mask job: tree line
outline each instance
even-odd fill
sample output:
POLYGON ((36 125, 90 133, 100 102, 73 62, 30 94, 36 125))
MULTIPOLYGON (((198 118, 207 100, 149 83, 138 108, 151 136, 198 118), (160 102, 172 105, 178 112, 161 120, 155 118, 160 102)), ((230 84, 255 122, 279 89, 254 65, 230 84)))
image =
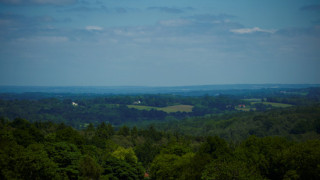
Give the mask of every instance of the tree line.
POLYGON ((103 122, 110 123, 114 125, 119 125, 130 122, 135 123, 145 121, 163 121, 168 118, 181 119, 192 116, 201 116, 207 114, 218 113, 226 111, 233 111, 236 105, 243 102, 240 100, 225 96, 221 96, 215 97, 211 96, 195 97, 186 97, 170 95, 152 95, 130 96, 118 96, 115 96, 88 98, 72 99, 47 98, 49 99, 22 99, 0 100, 0 116, 7 117, 11 119, 19 117, 25 118, 31 121, 49 121, 57 123, 64 123, 79 129, 83 128, 87 124, 91 123, 97 125, 103 122), (167 113, 163 111, 153 109, 151 110, 140 110, 127 107, 137 101, 141 101, 141 105, 158 107, 162 107, 180 104, 195 106, 191 112, 177 112, 167 113))
POLYGON ((26 120, 19 118, 12 120, 1 118, 0 123, 0 179, 111 179, 116 180, 121 179, 319 179, 320 155, 320 143, 319 139, 298 142, 279 137, 261 137, 251 136, 240 142, 227 141, 217 136, 193 136, 183 135, 177 132, 171 133, 157 130, 152 126, 145 129, 123 126, 117 129, 110 124, 101 123, 96 127, 91 124, 82 130, 77 130, 67 125, 48 122, 37 122, 31 123, 26 120))

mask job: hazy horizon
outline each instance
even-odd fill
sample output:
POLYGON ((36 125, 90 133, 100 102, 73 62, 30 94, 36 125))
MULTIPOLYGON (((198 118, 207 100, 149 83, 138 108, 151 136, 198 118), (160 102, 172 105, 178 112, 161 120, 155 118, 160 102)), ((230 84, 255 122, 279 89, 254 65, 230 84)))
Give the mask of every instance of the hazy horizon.
POLYGON ((249 85, 247 86, 254 85, 262 85, 260 86, 267 85, 265 86, 272 85, 285 85, 283 86, 290 85, 307 85, 305 86, 311 85, 309 86, 316 85, 320 85, 320 83, 249 83, 239 84, 233 83, 235 84, 229 83, 231 84, 201 84, 181 85, 174 85, 170 86, 164 85, 155 86, 151 85, 0 85, 0 87, 50 87, 48 88, 53 87, 150 87, 150 88, 154 87, 158 88, 165 87, 189 87, 208 86, 236 86, 249 85))
POLYGON ((257 84, 320 84, 320 2, 316 0, 303 1, 299 0, 276 0, 264 1, 246 0, 234 1, 228 0, 224 1, 208 0, 197 1, 185 0, 177 1, 161 0, 98 0, 94 1, 84 0, 60 0, 56 1, 48 0, 0 0, 0 86, 9 86, 137 86, 160 87, 212 85, 257 84))

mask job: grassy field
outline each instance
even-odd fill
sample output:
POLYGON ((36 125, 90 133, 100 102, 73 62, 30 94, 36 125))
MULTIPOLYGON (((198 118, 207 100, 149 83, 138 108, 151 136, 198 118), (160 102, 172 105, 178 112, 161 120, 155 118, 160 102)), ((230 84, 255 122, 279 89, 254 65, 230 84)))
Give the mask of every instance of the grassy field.
POLYGON ((243 100, 251 102, 261 102, 261 99, 253 98, 249 99, 241 99, 243 100))
POLYGON ((262 102, 261 99, 257 99, 253 98, 251 99, 242 99, 249 102, 250 102, 251 105, 253 105, 257 103, 262 103, 266 105, 270 105, 274 107, 278 107, 283 108, 290 107, 293 105, 280 103, 268 102, 262 102))
POLYGON ((192 110, 193 106, 189 105, 179 105, 163 107, 159 108, 161 107, 144 106, 138 105, 126 105, 130 108, 134 108, 140 110, 149 110, 153 109, 166 112, 168 113, 175 112, 192 112, 192 110))
MULTIPOLYGON (((293 106, 289 104, 278 103, 270 102, 262 102, 261 99, 252 98, 250 99, 242 99, 249 102, 250 102, 251 106, 257 103, 261 103, 265 105, 271 105, 272 107, 281 108, 285 108, 293 106)), ((244 108, 235 107, 236 110, 243 111, 248 111, 252 110, 255 111, 256 109, 257 108, 253 108, 249 106, 247 106, 244 108)))
POLYGON ((246 112, 251 110, 255 111, 257 109, 248 107, 243 108, 235 107, 236 110, 241 111, 245 111, 246 112))
MULTIPOLYGON (((283 108, 290 107, 293 105, 280 103, 268 102, 260 102, 266 105, 270 105, 274 107, 278 107, 283 108)), ((260 103, 258 102, 251 102, 251 104, 260 103)))

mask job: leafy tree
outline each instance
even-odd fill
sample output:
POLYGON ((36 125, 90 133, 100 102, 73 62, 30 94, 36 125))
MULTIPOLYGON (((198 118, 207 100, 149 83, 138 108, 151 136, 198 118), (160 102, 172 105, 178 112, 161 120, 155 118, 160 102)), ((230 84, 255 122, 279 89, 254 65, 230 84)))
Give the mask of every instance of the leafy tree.
POLYGON ((130 129, 126 126, 125 125, 123 126, 119 129, 118 134, 124 136, 129 136, 130 134, 130 129))
POLYGON ((111 154, 111 155, 121 160, 125 160, 127 162, 131 164, 134 164, 138 162, 138 160, 135 154, 135 153, 132 148, 128 148, 126 149, 120 146, 111 154))
POLYGON ((283 174, 284 174, 283 177, 288 179, 290 178, 295 179, 293 178, 300 179, 308 179, 313 180, 320 179, 320 150, 319 152, 320 146, 320 141, 318 140, 311 140, 305 142, 296 144, 288 148, 284 149, 283 155, 281 159, 281 166, 278 168, 281 169, 283 174))
POLYGON ((58 178, 57 172, 58 168, 57 164, 52 161, 48 156, 42 144, 33 144, 29 146, 28 146, 17 160, 16 169, 16 170, 19 174, 19 177, 23 179, 54 179, 58 178))
POLYGON ((152 162, 156 155, 160 153, 160 146, 154 143, 150 140, 147 140, 145 143, 136 145, 134 151, 135 149, 135 154, 136 154, 139 160, 144 166, 145 167, 149 167, 149 164, 152 162))
POLYGON ((84 136, 87 141, 90 141, 95 134, 96 130, 93 124, 91 122, 84 131, 84 136))
POLYGON ((103 165, 103 169, 104 169, 102 178, 108 179, 121 180, 136 180, 143 179, 144 175, 144 170, 142 166, 138 164, 130 164, 123 160, 116 158, 112 156, 107 156, 104 161, 103 165))
POLYGON ((175 171, 175 167, 174 165, 175 161, 178 161, 179 157, 178 155, 172 154, 161 154, 157 156, 156 156, 151 165, 150 170, 150 174, 153 179, 165 180, 176 179, 178 178, 177 172, 175 171))
POLYGON ((283 150, 290 146, 291 143, 283 138, 276 137, 272 137, 258 138, 254 136, 251 136, 241 144, 236 150, 236 156, 243 161, 247 162, 250 167, 256 167, 259 171, 261 175, 271 179, 277 179, 282 176, 280 170, 282 165, 280 162, 282 157, 281 155, 283 150))
POLYGON ((36 128, 33 124, 29 123, 27 120, 19 118, 17 118, 9 125, 14 128, 13 135, 18 144, 22 145, 25 147, 26 147, 31 144, 35 143, 39 143, 43 141, 44 139, 44 137, 40 130, 36 128))
POLYGON ((60 129, 56 131, 56 140, 60 142, 61 141, 70 142, 68 143, 74 144, 78 146, 84 144, 84 137, 79 134, 79 132, 71 127, 65 127, 67 128, 60 129))
POLYGON ((227 157, 229 157, 231 153, 231 149, 228 146, 227 142, 217 136, 211 137, 210 135, 207 139, 207 140, 200 148, 199 153, 203 153, 201 154, 207 153, 205 154, 210 154, 213 159, 229 158, 227 157))
POLYGON ((228 145, 226 141, 216 136, 214 137, 209 136, 211 137, 207 137, 206 141, 201 145, 198 152, 196 153, 191 162, 192 169, 190 171, 190 179, 201 179, 202 175, 202 173, 205 169, 206 166, 211 162, 218 159, 224 161, 229 159, 233 156, 231 156, 232 152, 228 145))
POLYGON ((89 179, 99 179, 100 175, 102 172, 102 167, 91 157, 87 155, 86 155, 82 157, 79 162, 79 174, 82 178, 89 179))
POLYGON ((106 125, 103 121, 97 128, 96 134, 99 138, 108 139, 114 134, 114 130, 111 124, 106 125))
POLYGON ((163 153, 155 157, 155 158, 151 165, 150 170, 151 177, 154 179, 190 179, 191 176, 192 178, 192 169, 191 163, 194 157, 194 153, 189 152, 189 153, 184 154, 181 156, 174 154, 165 154, 163 153))
POLYGON ((183 180, 186 179, 190 179, 190 177, 193 177, 193 169, 192 164, 191 166, 193 159, 194 161, 194 156, 195 154, 191 152, 189 152, 181 156, 174 163, 175 173, 177 173, 177 179, 183 180))
POLYGON ((0 134, 0 179, 18 179, 19 174, 16 170, 16 166, 19 158, 21 156, 20 154, 24 152, 24 150, 23 146, 17 144, 15 141, 11 131, 6 129, 1 129, 0 134))
POLYGON ((62 176, 66 176, 70 179, 77 179, 79 174, 78 164, 81 156, 81 154, 77 147, 73 144, 72 144, 65 142, 58 142, 54 143, 50 143, 45 146, 47 152, 49 156, 54 162, 58 164, 58 173, 62 176))
POLYGON ((252 180, 263 179, 255 169, 249 168, 245 162, 235 160, 227 161, 215 160, 206 166, 205 170, 203 171, 201 179, 205 180, 209 180, 215 179, 219 180, 220 179, 226 179, 247 180, 252 180))
POLYGON ((137 138, 138 134, 138 130, 136 126, 135 126, 131 129, 130 134, 132 137, 133 138, 137 138))

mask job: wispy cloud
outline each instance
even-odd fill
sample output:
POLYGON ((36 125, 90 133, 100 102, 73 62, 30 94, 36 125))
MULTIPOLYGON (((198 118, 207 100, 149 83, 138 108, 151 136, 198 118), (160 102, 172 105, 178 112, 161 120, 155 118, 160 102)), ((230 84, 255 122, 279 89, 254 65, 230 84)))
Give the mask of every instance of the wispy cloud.
POLYGON ((18 29, 30 28, 36 26, 47 25, 53 23, 63 23, 73 21, 69 18, 59 19, 57 19, 51 16, 46 15, 44 16, 35 16, 31 17, 18 14, 6 13, 0 13, 0 22, 4 22, 1 24, 4 25, 0 27, 0 29, 9 28, 20 28, 18 29))
POLYGON ((85 29, 89 31, 101 31, 104 29, 102 27, 96 26, 86 26, 85 29))
POLYGON ((97 7, 91 7, 81 6, 67 9, 61 10, 58 11, 65 12, 107 12, 109 11, 108 8, 102 5, 103 6, 97 7))
POLYGON ((181 8, 169 7, 149 7, 148 10, 154 10, 167 13, 173 13, 175 14, 182 13, 188 10, 193 10, 193 8, 189 7, 185 8, 181 8))
POLYGON ((47 25, 53 23, 61 22, 65 22, 70 21, 70 19, 58 20, 50 16, 44 16, 28 17, 23 15, 6 13, 0 13, 0 21, 2 25, 1 27, 0 25, 0 30, 3 29, 4 29, 8 30, 13 28, 17 28, 20 30, 22 30, 28 28, 38 27, 43 25, 47 25))
POLYGON ((36 37, 20 38, 15 40, 15 42, 21 43, 22 42, 39 43, 39 42, 52 43, 58 43, 67 42, 69 40, 68 37, 62 36, 34 36, 36 37))
POLYGON ((186 17, 184 18, 199 22, 200 23, 208 23, 225 22, 230 22, 231 20, 232 19, 236 17, 236 16, 228 14, 217 14, 219 15, 211 14, 199 14, 201 15, 197 15, 186 17))
POLYGON ((253 27, 255 28, 244 28, 236 29, 232 29, 229 31, 237 34, 249 34, 258 32, 269 33, 274 33, 277 31, 275 30, 262 29, 258 27, 253 27))
POLYGON ((174 27, 175 25, 175 27, 188 25, 189 24, 191 24, 191 22, 187 20, 183 19, 172 19, 170 20, 165 20, 159 21, 159 24, 163 26, 170 26, 174 27))
POLYGON ((58 12, 71 12, 86 13, 99 12, 112 13, 116 13, 120 14, 127 13, 129 11, 134 11, 133 9, 129 9, 122 7, 112 7, 110 8, 103 5, 95 6, 81 6, 83 5, 75 7, 63 9, 58 10, 58 12))
POLYGON ((244 27, 240 24, 234 21, 233 20, 234 16, 230 15, 226 15, 202 14, 203 15, 199 15, 183 17, 175 19, 171 19, 163 20, 158 22, 158 25, 162 27, 164 32, 171 34, 180 34, 178 35, 185 34, 183 35, 190 34, 188 35, 195 34, 208 34, 206 35, 213 34, 229 34, 230 29, 239 29, 244 27))
POLYGON ((36 36, 46 36, 50 33, 50 36, 59 36, 58 31, 55 26, 60 23, 67 23, 72 21, 71 19, 67 18, 61 19, 57 19, 53 17, 49 16, 38 16, 32 17, 16 14, 4 13, 0 13, 0 40, 10 41, 19 38, 31 37, 36 36))
POLYGON ((292 37, 299 36, 320 37, 320 26, 313 26, 315 27, 301 28, 286 28, 278 30, 276 33, 280 35, 292 37))

